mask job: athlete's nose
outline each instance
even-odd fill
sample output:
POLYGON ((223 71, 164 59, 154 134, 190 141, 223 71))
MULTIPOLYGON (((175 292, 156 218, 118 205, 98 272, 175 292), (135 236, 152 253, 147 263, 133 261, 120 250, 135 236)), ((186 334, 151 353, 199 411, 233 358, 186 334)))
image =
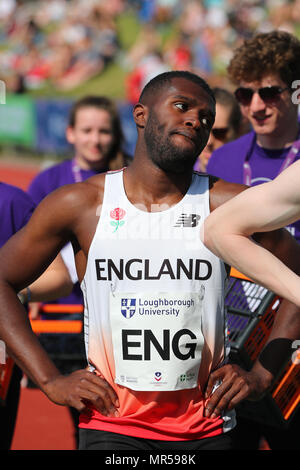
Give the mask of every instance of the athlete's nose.
POLYGON ((190 127, 197 129, 200 127, 200 122, 199 118, 197 114, 190 114, 185 117, 185 123, 184 121, 185 126, 190 127))

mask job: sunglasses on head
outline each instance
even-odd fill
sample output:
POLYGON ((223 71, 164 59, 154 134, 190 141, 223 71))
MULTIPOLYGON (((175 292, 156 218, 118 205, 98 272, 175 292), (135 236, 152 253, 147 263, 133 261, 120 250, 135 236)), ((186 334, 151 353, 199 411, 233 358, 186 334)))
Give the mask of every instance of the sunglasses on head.
POLYGON ((278 86, 270 86, 268 87, 263 87, 256 90, 251 88, 240 87, 234 93, 237 100, 240 104, 244 105, 248 105, 251 103, 252 99, 254 93, 257 92, 262 100, 267 104, 275 103, 279 101, 281 93, 289 89, 290 88, 282 88, 278 86))
POLYGON ((222 140, 221 141, 225 140, 229 129, 227 128, 229 127, 225 127, 223 128, 212 128, 211 131, 212 135, 218 140, 222 140))

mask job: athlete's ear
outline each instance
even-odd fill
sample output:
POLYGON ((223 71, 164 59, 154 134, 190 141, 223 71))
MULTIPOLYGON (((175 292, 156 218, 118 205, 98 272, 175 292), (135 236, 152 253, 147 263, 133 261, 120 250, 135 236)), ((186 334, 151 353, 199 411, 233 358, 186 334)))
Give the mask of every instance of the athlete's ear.
POLYGON ((133 111, 133 115, 135 123, 136 123, 137 127, 144 128, 147 120, 148 112, 148 107, 141 103, 137 103, 134 107, 133 111))
POLYGON ((69 126, 66 129, 66 138, 68 142, 68 143, 73 144, 74 144, 74 131, 73 127, 69 126))

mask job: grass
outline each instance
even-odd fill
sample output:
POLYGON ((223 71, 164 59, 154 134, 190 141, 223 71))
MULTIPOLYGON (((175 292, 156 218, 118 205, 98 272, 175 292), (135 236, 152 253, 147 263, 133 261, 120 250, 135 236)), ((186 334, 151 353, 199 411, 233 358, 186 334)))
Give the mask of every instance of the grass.
MULTIPOLYGON (((117 60, 106 66, 104 70, 98 75, 92 78, 75 89, 68 91, 58 91, 50 84, 46 84, 43 88, 35 90, 30 90, 28 94, 36 98, 42 97, 45 98, 76 98, 88 94, 99 94, 120 100, 125 98, 125 81, 128 71, 121 65, 121 61, 117 60)), ((135 42, 138 36, 140 29, 139 23, 135 13, 129 10, 120 15, 117 20, 117 24, 118 36, 121 50, 125 54, 135 42)))
POLYGON ((37 90, 31 90, 27 93, 34 98, 78 98, 84 95, 93 94, 108 96, 114 99, 123 99, 125 95, 125 80, 127 73, 121 66, 116 63, 112 63, 106 67, 101 74, 92 78, 76 88, 69 91, 60 91, 58 90, 50 84, 48 84, 42 88, 37 90))

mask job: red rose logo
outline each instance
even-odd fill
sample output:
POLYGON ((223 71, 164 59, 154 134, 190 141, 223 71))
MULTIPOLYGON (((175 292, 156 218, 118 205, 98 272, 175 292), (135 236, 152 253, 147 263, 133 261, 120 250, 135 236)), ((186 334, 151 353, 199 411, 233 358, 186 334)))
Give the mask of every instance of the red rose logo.
POLYGON ((116 208, 110 212, 111 219, 112 218, 116 220, 121 220, 125 215, 126 214, 125 210, 124 210, 120 208, 116 208))
POLYGON ((110 211, 110 217, 115 220, 110 222, 110 224, 115 227, 114 233, 118 228, 118 227, 124 225, 125 222, 120 219, 123 219, 126 213, 122 208, 115 208, 114 210, 110 211))

